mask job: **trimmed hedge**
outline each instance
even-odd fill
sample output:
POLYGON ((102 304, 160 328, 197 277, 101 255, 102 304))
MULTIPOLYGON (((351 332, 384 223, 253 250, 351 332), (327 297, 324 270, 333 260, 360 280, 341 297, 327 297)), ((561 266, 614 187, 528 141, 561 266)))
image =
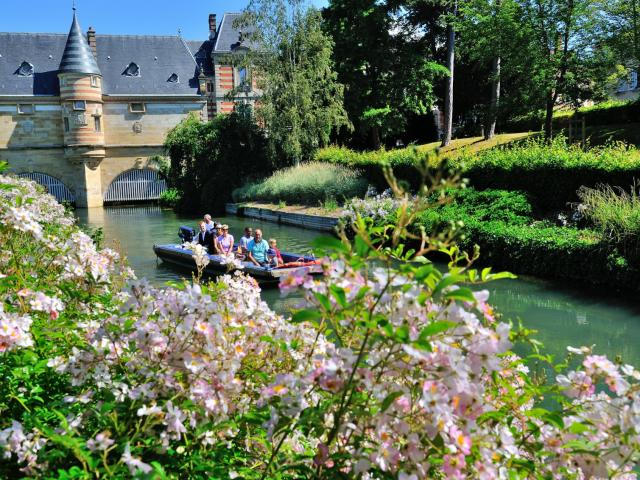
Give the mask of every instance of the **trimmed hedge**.
MULTIPOLYGON (((577 111, 571 110, 561 110, 554 113, 553 126, 555 130, 566 128, 567 121, 571 118, 580 118, 584 117, 588 127, 606 125, 634 123, 640 122, 640 101, 627 101, 612 100, 586 107, 581 107, 577 111)), ((538 111, 530 114, 513 118, 505 124, 501 126, 501 131, 506 132, 541 131, 544 123, 545 116, 543 111, 538 111)))
POLYGON ((464 224, 459 242, 460 248, 471 251, 476 244, 480 247, 481 263, 520 274, 575 281, 618 288, 627 286, 634 290, 640 290, 640 269, 632 265, 606 242, 598 233, 591 230, 552 226, 547 222, 535 221, 531 215, 532 209, 523 193, 492 190, 479 192, 470 189, 454 193, 452 203, 422 213, 417 221, 429 232, 436 232, 448 223, 462 220, 464 224))
POLYGON ((640 156, 637 150, 620 145, 602 147, 584 151, 577 146, 567 144, 562 138, 549 144, 534 140, 506 148, 501 148, 485 151, 473 156, 465 155, 459 158, 464 176, 469 178, 471 185, 479 189, 491 188, 524 191, 531 195, 534 205, 543 210, 564 208, 568 202, 578 202, 577 190, 582 186, 593 187, 599 184, 606 184, 625 188, 634 183, 634 179, 640 179, 640 156))
MULTIPOLYGON (((463 154, 449 162, 452 166, 462 169, 464 176, 469 178, 472 186, 478 189, 492 189, 520 190, 528 193, 536 207, 543 210, 564 208, 567 202, 578 202, 577 191, 581 186, 593 187, 601 183, 628 188, 636 179, 640 179, 640 151, 620 145, 600 147, 585 151, 574 145, 569 145, 564 139, 558 138, 551 145, 539 140, 529 140, 472 154, 463 154)), ((425 156, 419 149, 409 148, 391 151, 365 152, 355 152, 345 148, 331 147, 320 150, 316 157, 318 161, 355 167, 363 171, 368 181, 379 190, 384 190, 387 185, 383 172, 384 165, 392 166, 397 177, 414 186, 418 180, 414 166, 425 156)))

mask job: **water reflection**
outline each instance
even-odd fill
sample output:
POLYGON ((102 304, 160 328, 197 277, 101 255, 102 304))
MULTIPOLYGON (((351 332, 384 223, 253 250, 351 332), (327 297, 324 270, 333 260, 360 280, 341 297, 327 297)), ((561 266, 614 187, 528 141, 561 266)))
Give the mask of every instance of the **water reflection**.
MULTIPOLYGON (((640 365, 640 347, 636 342, 640 335, 640 306, 635 302, 627 302, 615 297, 604 296, 601 292, 572 288, 532 279, 501 280, 488 285, 492 303, 505 319, 522 320, 526 327, 538 330, 536 337, 544 343, 549 352, 564 357, 567 345, 597 345, 597 352, 613 357, 620 354, 625 362, 640 365)), ((155 243, 176 243, 179 225, 196 225, 199 218, 182 216, 158 207, 110 207, 76 211, 81 223, 93 227, 103 227, 106 246, 114 246, 126 254, 132 267, 140 278, 145 277, 155 284, 190 276, 157 262, 151 247, 155 243)), ((246 225, 263 229, 265 238, 276 237, 282 250, 300 253, 308 253, 310 242, 319 234, 314 231, 237 217, 224 217, 214 219, 226 223, 237 239, 246 225)), ((298 294, 283 299, 276 288, 263 291, 263 297, 276 311, 285 312, 296 306, 300 299, 298 294)))

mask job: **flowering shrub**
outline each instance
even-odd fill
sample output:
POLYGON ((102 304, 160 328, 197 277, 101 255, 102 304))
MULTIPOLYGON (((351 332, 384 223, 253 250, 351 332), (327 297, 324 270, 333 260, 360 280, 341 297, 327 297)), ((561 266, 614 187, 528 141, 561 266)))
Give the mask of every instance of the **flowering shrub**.
MULTIPOLYGON (((471 268, 471 260, 448 248, 452 261, 445 274, 423 257, 430 250, 443 247, 443 239, 418 239, 416 251, 405 246, 406 239, 417 236, 409 226, 427 200, 407 197, 394 186, 397 205, 394 230, 370 225, 355 213, 353 220, 354 239, 319 239, 316 246, 325 256, 325 277, 311 279, 302 269, 282 281, 283 292, 299 287, 305 290, 305 303, 288 318, 273 313, 261 299, 257 283, 241 273, 222 276, 217 282, 176 284, 160 288, 135 279, 114 251, 99 250, 73 226, 73 219, 31 183, 0 176, 0 297, 0 378, 0 478, 243 478, 247 479, 358 478, 368 479, 469 478, 635 478, 632 468, 640 453, 640 373, 632 366, 612 362, 586 348, 570 349, 570 359, 581 359, 576 369, 556 365, 557 378, 547 382, 528 371, 533 364, 509 351, 514 342, 528 341, 529 331, 506 324, 490 306, 487 292, 470 286, 506 276, 471 268)), ((548 363, 549 359, 537 352, 532 358, 548 363)))

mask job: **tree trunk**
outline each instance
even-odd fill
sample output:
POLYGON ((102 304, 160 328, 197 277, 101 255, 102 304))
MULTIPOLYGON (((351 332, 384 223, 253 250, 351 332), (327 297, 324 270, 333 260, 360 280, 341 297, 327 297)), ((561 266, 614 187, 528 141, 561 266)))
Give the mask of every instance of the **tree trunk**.
POLYGON ((549 141, 553 138, 553 116, 555 101, 555 95, 553 91, 549 91, 547 95, 545 120, 544 129, 545 139, 549 141))
POLYGON ((501 57, 497 57, 493 59, 492 78, 492 82, 491 103, 488 118, 488 124, 485 128, 485 140, 489 140, 495 136, 495 131, 499 106, 500 96, 501 80, 500 76, 501 72, 501 57))
MULTIPOLYGON (((453 103, 454 71, 455 43, 455 30, 452 22, 449 22, 447 29, 447 67, 450 73, 447 82, 444 111, 444 129, 442 143, 442 147, 449 145, 451 141, 452 135, 453 107, 453 103)), ((452 11, 453 15, 455 16, 457 12, 457 0, 454 0, 452 11)))
POLYGON ((637 0, 632 0, 632 17, 633 31, 634 53, 635 59, 637 63, 636 68, 640 67, 640 52, 639 47, 640 49, 639 41, 640 43, 638 28, 638 15, 637 0))
POLYGON ((380 132, 380 128, 376 125, 374 125, 371 129, 371 134, 370 138, 371 140, 371 147, 375 150, 379 150, 381 146, 380 132))

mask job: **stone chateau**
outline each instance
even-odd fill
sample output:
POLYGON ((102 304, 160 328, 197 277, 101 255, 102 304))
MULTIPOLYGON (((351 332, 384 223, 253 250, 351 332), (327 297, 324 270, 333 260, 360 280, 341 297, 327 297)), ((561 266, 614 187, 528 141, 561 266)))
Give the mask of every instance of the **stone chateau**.
POLYGON ((189 114, 195 114, 206 120, 216 114, 231 112, 237 102, 254 103, 259 94, 247 70, 233 66, 233 56, 245 53, 250 47, 233 23, 239 14, 225 14, 218 29, 215 15, 209 15, 209 39, 201 41, 185 41, 179 36, 102 35, 91 28, 84 35, 75 12, 69 35, 42 33, 0 33, 0 159, 9 161, 11 172, 32 178, 45 185, 58 199, 74 202, 81 207, 101 206, 105 202, 156 199, 165 184, 157 178, 156 166, 150 158, 162 152, 162 145, 167 132, 189 114))

